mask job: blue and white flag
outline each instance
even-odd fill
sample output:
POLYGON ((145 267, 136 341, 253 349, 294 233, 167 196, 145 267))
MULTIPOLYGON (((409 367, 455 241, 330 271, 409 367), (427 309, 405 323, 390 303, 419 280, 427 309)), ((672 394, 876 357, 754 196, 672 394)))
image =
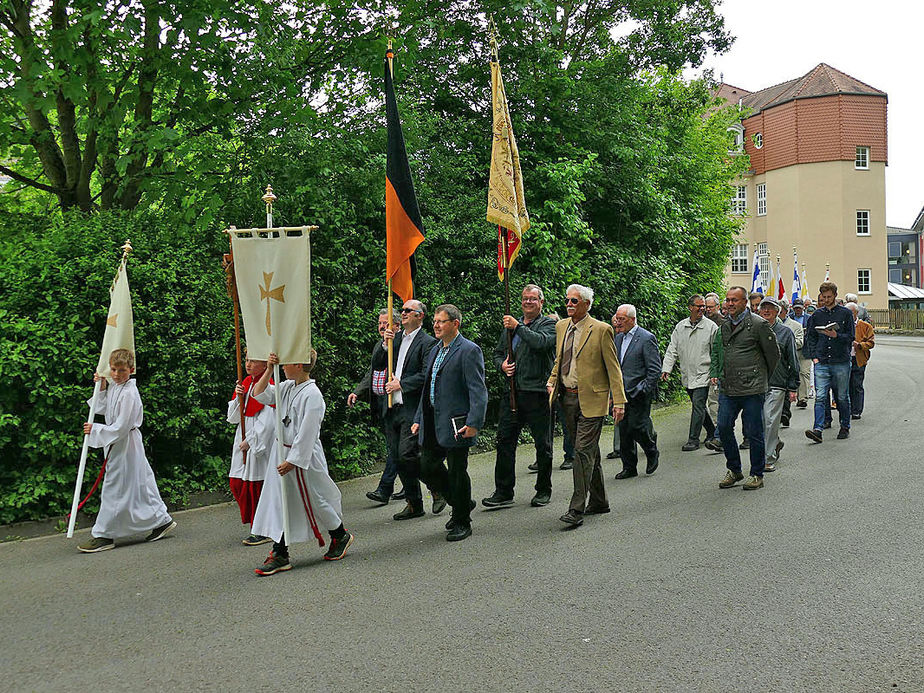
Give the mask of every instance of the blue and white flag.
POLYGON ((756 292, 762 295, 764 294, 761 278, 760 266, 758 250, 755 248, 753 259, 753 266, 754 266, 752 282, 751 293, 756 292))
POLYGON ((791 293, 791 297, 794 302, 797 299, 801 298, 802 288, 799 276, 797 254, 794 249, 794 270, 791 293))

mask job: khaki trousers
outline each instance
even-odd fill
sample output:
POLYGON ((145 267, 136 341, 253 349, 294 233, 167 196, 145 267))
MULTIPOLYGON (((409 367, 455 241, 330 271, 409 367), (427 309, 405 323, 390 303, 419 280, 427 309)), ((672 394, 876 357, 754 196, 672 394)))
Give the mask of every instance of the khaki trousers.
POLYGON ((569 509, 582 514, 588 505, 596 509, 608 508, 609 504, 602 478, 602 469, 599 442, 605 417, 586 417, 581 413, 578 395, 561 390, 560 399, 565 418, 567 434, 573 441, 575 452, 573 472, 574 490, 569 509))
POLYGON ((799 384, 797 398, 800 402, 806 400, 811 390, 812 378, 812 366, 813 364, 811 359, 804 359, 800 357, 799 362, 800 367, 799 384))
POLYGON ((718 422, 719 392, 719 386, 712 383, 710 378, 709 390, 707 400, 707 410, 710 417, 713 422, 718 422))

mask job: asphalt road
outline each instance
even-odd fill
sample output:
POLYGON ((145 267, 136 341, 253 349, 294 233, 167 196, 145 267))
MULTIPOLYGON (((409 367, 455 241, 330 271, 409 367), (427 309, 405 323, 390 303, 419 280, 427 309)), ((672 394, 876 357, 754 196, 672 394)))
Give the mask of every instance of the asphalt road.
MULTIPOLYGON (((345 691, 924 691, 924 603, 920 586, 924 565, 923 464, 924 340, 880 338, 868 368, 866 412, 848 440, 811 445, 803 435, 810 414, 797 409, 779 468, 759 491, 718 490, 724 458, 704 451, 682 453, 689 407, 665 409, 655 417, 663 459, 656 475, 615 482, 618 461, 605 464, 612 514, 588 518, 583 528, 564 532, 559 521, 572 487, 570 473, 555 470, 552 505, 529 508, 533 479, 526 472, 530 450, 522 450, 516 506, 474 513, 474 537, 455 545, 444 541, 445 514, 397 524, 389 519, 400 504, 374 509, 363 497, 373 478, 343 484, 346 520, 357 541, 343 562, 324 563, 317 545, 293 546, 294 570, 267 579, 253 576, 268 547, 244 548, 237 509, 228 504, 178 514, 176 535, 151 545, 136 542, 93 556, 75 550, 86 529, 71 540, 58 536, 0 545, 0 691, 249 691, 272 690, 345 691)), ((492 492, 493 454, 472 459, 473 485, 478 498, 492 492)))

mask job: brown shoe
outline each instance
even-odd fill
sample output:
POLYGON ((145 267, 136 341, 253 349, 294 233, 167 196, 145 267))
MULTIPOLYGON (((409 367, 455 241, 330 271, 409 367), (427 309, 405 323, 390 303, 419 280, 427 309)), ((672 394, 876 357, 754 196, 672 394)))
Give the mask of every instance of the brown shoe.
POLYGON ((724 489, 733 487, 744 478, 742 473, 728 470, 724 478, 719 484, 719 488, 724 489))

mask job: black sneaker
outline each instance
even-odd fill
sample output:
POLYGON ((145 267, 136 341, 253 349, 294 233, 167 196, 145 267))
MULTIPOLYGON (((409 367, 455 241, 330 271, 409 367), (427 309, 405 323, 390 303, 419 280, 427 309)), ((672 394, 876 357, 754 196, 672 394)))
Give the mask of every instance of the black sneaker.
POLYGON ((852 420, 860 420, 861 418, 861 414, 852 414, 851 417, 852 420))
POLYGON ((739 450, 746 450, 750 448, 750 442, 748 438, 744 438, 742 442, 739 445, 739 450))
POLYGON ((367 492, 366 497, 371 500, 382 505, 387 505, 391 497, 391 494, 385 494, 378 489, 374 490, 376 491, 367 492))
POLYGON ((89 540, 83 544, 78 545, 78 550, 85 553, 93 553, 113 549, 114 547, 114 540, 106 538, 96 537, 91 537, 89 540))
POLYGON ((255 546, 263 544, 272 542, 273 540, 268 537, 259 535, 251 534, 241 542, 247 546, 255 546))
POLYGON ((837 439, 841 440, 846 439, 849 437, 849 429, 847 428, 840 428, 840 429, 837 435, 837 439))
POLYGON ((324 560, 331 561, 339 560, 343 558, 349 546, 353 543, 354 537, 351 533, 347 532, 338 540, 331 538, 330 546, 328 550, 323 556, 324 560))
POLYGON ((471 536, 472 532, 471 525, 454 524, 447 535, 445 540, 452 542, 463 540, 471 536))
MULTIPOLYGON (((451 514, 449 519, 445 525, 445 529, 450 532, 456 525, 456 524, 451 514)), ((473 499, 470 503, 470 511, 476 509, 476 504, 473 499)))
POLYGON ((406 491, 402 488, 401 490, 392 494, 391 497, 392 500, 406 500, 406 491))
POLYGON ((790 419, 788 418, 781 418, 781 428, 789 428, 790 424, 790 419))
POLYGON ((418 507, 412 506, 410 502, 407 502, 405 508, 401 511, 392 516, 394 521, 399 521, 421 517, 425 516, 426 514, 422 504, 418 507))
POLYGON ((513 497, 507 497, 496 490, 490 497, 482 499, 482 504, 487 507, 492 508, 508 506, 513 505, 514 503, 513 497))
POLYGON ((571 470, 574 466, 574 462, 573 458, 566 458, 559 467, 560 470, 571 470))
POLYGON ((823 439, 822 435, 822 431, 817 429, 811 429, 805 431, 805 436, 816 443, 822 443, 823 439))
POLYGON ((682 446, 681 450, 684 452, 688 452, 698 450, 700 446, 699 440, 690 440, 682 446))
POLYGON ((617 450, 613 450, 615 451, 612 451, 606 455, 606 459, 617 459, 621 457, 621 452, 617 450))
POLYGON ((537 473, 539 468, 538 463, 534 462, 528 466, 528 471, 531 473, 537 473))
POLYGON ((175 521, 171 520, 167 523, 154 529, 150 533, 145 539, 146 542, 151 542, 156 541, 164 537, 167 533, 176 528, 177 524, 175 521))
POLYGON ((807 404, 806 400, 799 400, 796 405, 797 409, 798 408, 804 409, 807 408, 807 404))
POLYGON ((254 572, 259 576, 268 576, 279 572, 291 570, 292 567, 290 562, 288 556, 277 556, 271 552, 261 567, 256 568, 254 572))
POLYGON ((549 504, 551 495, 550 493, 541 492, 537 492, 533 498, 532 498, 530 503, 532 507, 543 507, 549 504))

